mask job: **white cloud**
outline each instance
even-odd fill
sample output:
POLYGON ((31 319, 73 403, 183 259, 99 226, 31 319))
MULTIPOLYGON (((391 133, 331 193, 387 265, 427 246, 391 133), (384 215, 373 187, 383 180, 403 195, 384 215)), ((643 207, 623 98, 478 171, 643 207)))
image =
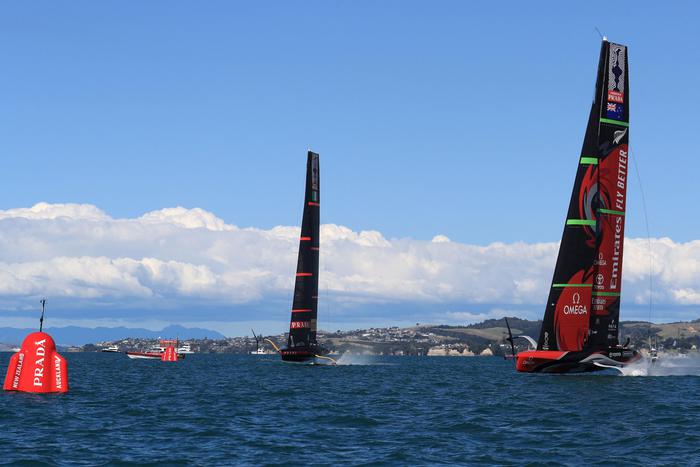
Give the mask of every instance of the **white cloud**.
POLYGON ((109 216, 95 206, 86 204, 52 204, 41 202, 29 208, 18 208, 6 210, 0 210, 0 219, 22 218, 36 220, 65 218, 75 220, 94 220, 101 221, 108 220, 109 216))
POLYGON ((433 237, 432 242, 435 243, 447 243, 451 241, 447 236, 443 235, 437 235, 433 237))
MULTIPOLYGON (((22 309, 26 300, 41 295, 59 297, 80 308, 99 302, 102 309, 171 304, 183 299, 203 305, 240 304, 291 296, 299 235, 299 228, 282 226, 267 230, 235 227, 203 209, 167 208, 130 219, 114 219, 93 205, 39 203, 32 207, 0 211, 0 297, 3 309, 22 309)), ((376 231, 356 232, 342 225, 322 225, 322 261, 321 290, 338 308, 351 309, 367 304, 398 303, 488 305, 543 305, 551 279, 557 248, 557 243, 495 243, 484 246, 457 243, 439 234, 430 241, 408 239, 388 239, 376 231)), ((677 243, 667 238, 651 239, 655 303, 671 305, 700 305, 700 241, 677 243)), ((625 243, 623 302, 642 305, 648 302, 649 245, 645 239, 628 239, 625 243)))
POLYGON ((149 212, 140 217, 139 220, 149 223, 156 224, 161 224, 166 223, 173 224, 190 229, 202 228, 215 231, 235 230, 236 226, 226 225, 224 221, 211 213, 199 208, 187 209, 180 206, 175 208, 166 208, 161 210, 149 212))

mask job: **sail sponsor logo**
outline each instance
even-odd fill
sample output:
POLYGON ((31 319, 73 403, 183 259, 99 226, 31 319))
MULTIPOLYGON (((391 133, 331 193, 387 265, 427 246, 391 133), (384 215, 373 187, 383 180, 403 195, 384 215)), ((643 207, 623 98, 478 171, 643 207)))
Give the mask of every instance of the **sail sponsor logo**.
POLYGON ((613 145, 618 145, 627 132, 627 128, 623 129, 625 130, 619 130, 614 132, 613 145))
POLYGON ((319 190, 319 162, 318 155, 312 155, 311 168, 311 184, 313 190, 319 190))
POLYGON ((291 324, 291 329, 299 329, 310 328, 310 322, 308 321, 292 321, 291 324))
POLYGON ((587 309, 585 305, 566 305, 564 308, 564 314, 569 315, 573 314, 574 315, 583 315, 587 314, 587 309))
POLYGON ((580 294, 577 292, 572 295, 572 305, 565 305, 563 311, 565 315, 582 315, 587 314, 587 307, 581 304, 580 294))
POLYGON ((45 370, 44 362, 46 353, 45 342, 46 344, 46 338, 41 340, 33 342, 36 347, 35 354, 36 358, 35 363, 33 385, 36 387, 43 387, 44 370, 45 370))
POLYGON ((615 230, 612 263, 612 268, 610 284, 610 290, 618 290, 620 267, 620 261, 622 245, 622 217, 618 215, 615 219, 615 230))
POLYGON ((602 297, 593 297, 592 299, 592 303, 593 311, 597 313, 600 312, 604 312, 606 303, 606 298, 602 297))
POLYGON ((623 104, 624 102, 624 95, 621 91, 608 90, 607 98, 608 102, 618 103, 623 104))
MULTIPOLYGON (((624 149, 620 149, 618 159, 617 192, 615 204, 617 210, 624 211, 625 207, 626 180, 628 165, 628 152, 624 149)), ((620 221, 619 217, 617 220, 620 221)))
POLYGON ((618 91, 621 95, 624 93, 625 83, 625 63, 626 47, 610 43, 609 53, 608 86, 608 91, 618 91))
POLYGON ((602 273, 598 273, 596 276, 596 289, 601 289, 604 283, 604 276, 602 273))
POLYGON ((606 114, 607 118, 618 120, 622 120, 623 118, 624 107, 623 104, 615 103, 607 103, 606 114))

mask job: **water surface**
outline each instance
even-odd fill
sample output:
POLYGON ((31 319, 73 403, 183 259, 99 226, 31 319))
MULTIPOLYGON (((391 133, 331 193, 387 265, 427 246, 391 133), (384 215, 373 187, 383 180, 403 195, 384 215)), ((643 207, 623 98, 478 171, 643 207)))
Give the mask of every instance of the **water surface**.
MULTIPOLYGON (((59 396, 0 392, 0 462, 55 465, 222 465, 289 465, 528 464, 549 463, 567 465, 594 464, 700 464, 700 376, 624 377, 611 374, 556 376, 515 374, 512 363, 496 358, 385 357, 371 360, 372 364, 329 367, 282 364, 276 356, 192 355, 182 362, 132 361, 120 354, 84 353, 67 354, 71 392, 59 396)), ((0 364, 4 373, 10 354, 1 353, 0 364)), ((674 371, 683 375, 693 371, 674 371)))

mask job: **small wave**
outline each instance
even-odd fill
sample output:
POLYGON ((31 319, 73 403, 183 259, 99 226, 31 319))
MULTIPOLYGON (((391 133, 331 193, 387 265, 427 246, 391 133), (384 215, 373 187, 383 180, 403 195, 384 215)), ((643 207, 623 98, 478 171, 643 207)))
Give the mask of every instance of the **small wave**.
POLYGON ((694 355, 690 356, 686 354, 675 355, 663 354, 655 362, 648 358, 642 358, 639 362, 625 367, 620 370, 624 376, 700 376, 700 355, 694 355))
POLYGON ((369 355, 363 355, 344 353, 337 361, 337 365, 373 365, 380 364, 375 356, 369 355))

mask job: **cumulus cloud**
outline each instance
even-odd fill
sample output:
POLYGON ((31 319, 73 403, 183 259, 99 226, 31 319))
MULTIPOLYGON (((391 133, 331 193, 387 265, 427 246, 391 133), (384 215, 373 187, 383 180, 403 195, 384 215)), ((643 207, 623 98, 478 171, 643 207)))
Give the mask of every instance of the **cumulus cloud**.
MULTIPOLYGON (((299 235, 298 227, 281 226, 266 230, 230 225, 206 210, 177 207, 150 212, 137 218, 115 219, 93 205, 39 203, 32 207, 0 211, 0 298, 4 309, 20 309, 26 298, 44 295, 63 298, 77 308, 99 303, 102 310, 132 306, 156 306, 181 300, 203 305, 252 303, 291 295, 299 235)), ((341 225, 322 225, 321 290, 337 307, 349 310, 367 305, 409 303, 439 306, 443 304, 485 305, 492 304, 520 306, 530 304, 542 307, 551 279, 558 245, 554 243, 495 243, 483 246, 459 243, 439 234, 430 241, 385 238, 379 231, 355 231, 341 225)), ((700 241, 677 243, 668 238, 651 239, 651 258, 647 239, 627 239, 624 268, 623 301, 640 305, 648 302, 650 259, 653 268, 654 302, 671 305, 700 305, 700 241)), ((457 311, 453 318, 479 317, 483 314, 457 311)))

